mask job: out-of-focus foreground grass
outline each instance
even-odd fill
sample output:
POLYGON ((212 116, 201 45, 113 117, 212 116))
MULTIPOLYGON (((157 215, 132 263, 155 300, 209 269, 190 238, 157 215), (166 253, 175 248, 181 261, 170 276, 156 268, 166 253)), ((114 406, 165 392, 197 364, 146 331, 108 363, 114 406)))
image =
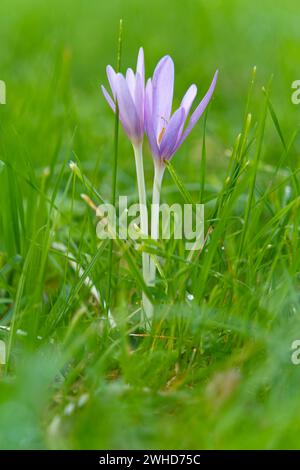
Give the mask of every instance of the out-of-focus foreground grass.
MULTIPOLYGON (((2 0, 0 8, 0 79, 7 83, 7 104, 0 107, 0 335, 10 355, 8 367, 0 367, 0 448, 280 448, 299 447, 300 404, 298 396, 300 369, 291 363, 291 342, 300 337, 299 306, 299 139, 296 134, 300 116, 300 108, 291 103, 291 83, 300 77, 300 13, 297 0, 282 3, 267 0, 155 1, 73 1, 2 0), (95 215, 79 196, 85 191, 98 204, 93 191, 70 173, 68 161, 77 161, 83 173, 106 201, 111 197, 114 119, 100 92, 100 83, 106 83, 105 65, 115 64, 119 18, 124 20, 122 68, 134 65, 139 46, 145 49, 147 75, 151 74, 158 59, 168 52, 176 62, 175 99, 177 105, 187 87, 194 81, 203 95, 217 67, 220 71, 219 81, 209 113, 206 132, 206 163, 204 201, 208 226, 215 226, 202 253, 189 264, 180 241, 162 244, 162 272, 154 292, 157 304, 153 329, 144 336, 136 336, 134 313, 140 302, 141 289, 136 271, 116 246, 114 254, 111 309, 118 327, 112 329, 104 318, 108 279, 109 247, 97 241, 95 215), (95 296, 69 263, 68 253, 92 280, 99 294, 95 296), (258 68, 249 107, 247 101, 253 66, 258 68), (245 125, 245 108, 252 115, 250 126, 245 125), (239 146, 233 148, 238 134, 242 133, 239 146), (261 88, 269 89, 269 103, 261 88)), ((200 170, 203 127, 199 124, 172 162, 194 201, 199 201, 201 175, 200 170)), ((135 173, 131 147, 120 131, 118 174, 118 192, 136 199, 135 173)), ((184 202, 169 174, 165 176, 163 200, 184 202)), ((149 190, 152 176, 151 156, 145 151, 146 180, 149 190)), ((139 267, 141 253, 132 250, 132 260, 139 267)))

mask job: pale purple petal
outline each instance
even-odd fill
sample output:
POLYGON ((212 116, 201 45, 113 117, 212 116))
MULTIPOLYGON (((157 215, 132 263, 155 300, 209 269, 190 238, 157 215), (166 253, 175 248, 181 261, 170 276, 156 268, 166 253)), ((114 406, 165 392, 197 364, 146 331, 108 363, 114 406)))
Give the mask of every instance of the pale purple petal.
POLYGON ((144 52, 142 46, 139 50, 137 62, 137 65, 136 72, 140 74, 142 82, 143 88, 145 85, 145 75, 144 56, 144 52))
POLYGON ((153 107, 153 86, 151 78, 150 77, 147 81, 145 92, 145 97, 148 101, 148 104, 149 116, 150 114, 152 119, 153 107))
POLYGON ((136 80, 135 75, 132 69, 130 68, 128 68, 126 74, 126 81, 131 95, 133 100, 135 99, 135 90, 136 80))
POLYGON ((143 135, 144 131, 144 88, 142 84, 142 79, 139 73, 137 73, 136 76, 135 93, 134 98, 137 115, 139 119, 139 131, 140 135, 143 135))
POLYGON ((189 134, 201 116, 205 110, 211 98, 214 91, 218 75, 218 71, 216 71, 216 72, 213 79, 211 84, 206 94, 196 109, 193 113, 190 119, 189 123, 180 140, 178 143, 177 147, 182 144, 182 143, 189 134))
POLYGON ((114 113, 116 110, 116 106, 114 102, 109 94, 103 85, 101 85, 101 88, 105 98, 109 105, 113 111, 114 113))
POLYGON ((117 76, 117 100, 119 108, 120 118, 124 128, 131 139, 138 139, 141 137, 137 114, 136 111, 135 106, 126 81, 122 74, 118 73, 117 76))
POLYGON ((188 116, 190 110, 197 93, 197 89, 196 85, 192 84, 188 89, 184 96, 180 105, 180 107, 183 107, 185 111, 186 117, 188 116))
POLYGON ((180 143, 180 141, 185 124, 192 105, 197 93, 197 89, 196 85, 192 84, 189 88, 182 99, 180 107, 184 108, 185 114, 185 118, 182 122, 181 128, 179 130, 175 148, 174 153, 180 143))
POLYGON ((180 130, 181 130, 186 117, 184 108, 179 108, 173 115, 170 120, 163 135, 160 146, 160 154, 162 158, 170 158, 173 154, 177 143, 180 130))
POLYGON ((163 127, 165 127, 170 118, 172 106, 174 82, 174 63, 170 56, 164 56, 159 62, 155 69, 153 77, 153 123, 157 138, 160 134, 163 127))
POLYGON ((152 82, 150 78, 146 83, 145 98, 145 131, 146 131, 149 143, 152 153, 155 157, 159 157, 159 150, 156 135, 154 129, 152 116, 153 108, 153 91, 152 82))
POLYGON ((117 75, 113 68, 109 65, 106 68, 107 76, 110 86, 114 99, 115 101, 116 97, 116 89, 117 79, 117 75))

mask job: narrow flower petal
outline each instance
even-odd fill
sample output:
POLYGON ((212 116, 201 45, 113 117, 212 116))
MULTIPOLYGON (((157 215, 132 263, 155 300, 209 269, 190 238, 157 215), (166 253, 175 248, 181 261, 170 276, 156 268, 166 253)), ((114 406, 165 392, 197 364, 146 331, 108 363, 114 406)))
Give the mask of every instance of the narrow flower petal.
POLYGON ((166 125, 170 118, 172 106, 174 82, 174 63, 170 56, 164 56, 159 62, 155 69, 153 77, 153 123, 157 138, 158 138, 162 130, 166 125))
POLYGON ((153 91, 152 82, 150 78, 146 83, 145 98, 145 128, 147 135, 150 147, 153 155, 158 158, 159 156, 159 148, 157 142, 156 134, 154 129, 152 116, 153 114, 153 91))
POLYGON ((168 159, 173 155, 173 151, 175 147, 178 140, 178 136, 180 129, 181 129, 186 117, 184 108, 180 107, 173 115, 170 120, 163 135, 160 146, 160 153, 162 158, 166 158, 168 159))
POLYGON ((109 65, 106 68, 107 77, 110 85, 110 87, 115 101, 116 97, 116 89, 117 79, 117 75, 113 68, 109 65))
POLYGON ((120 119, 124 127, 127 131, 128 136, 132 139, 138 139, 142 137, 140 133, 140 129, 138 121, 138 118, 133 100, 126 81, 122 74, 118 73, 117 76, 117 98, 119 109, 120 119))
POLYGON ((142 83, 142 79, 139 73, 137 72, 135 80, 135 90, 134 99, 137 116, 139 117, 138 121, 139 125, 139 131, 140 135, 143 135, 144 131, 144 87, 142 83))
POLYGON ((174 152, 175 152, 179 145, 184 127, 189 113, 192 105, 197 93, 197 88, 194 84, 189 87, 182 100, 180 107, 183 107, 185 111, 185 118, 182 122, 182 125, 178 133, 176 144, 174 148, 174 152))
POLYGON ((126 74, 126 81, 133 100, 135 99, 135 92, 136 80, 135 75, 132 69, 130 68, 128 68, 126 74))
POLYGON ((216 71, 216 72, 213 79, 211 84, 206 94, 196 109, 193 113, 190 119, 189 123, 180 140, 178 143, 177 147, 182 144, 182 143, 189 134, 203 113, 207 106, 211 98, 214 91, 218 75, 218 71, 216 71))
POLYGON ((197 89, 196 85, 192 84, 188 89, 183 98, 180 107, 183 107, 185 110, 186 117, 188 116, 189 112, 197 93, 197 89))
POLYGON ((136 72, 140 74, 143 87, 145 86, 145 75, 144 56, 144 52, 142 46, 139 50, 137 62, 137 65, 136 72))
POLYGON ((113 111, 114 112, 116 111, 116 107, 114 102, 113 100, 103 85, 101 85, 101 88, 105 98, 109 105, 113 111))
POLYGON ((147 81, 146 87, 145 90, 145 100, 147 100, 148 108, 149 113, 148 114, 152 119, 153 109, 153 86, 151 78, 150 77, 147 81))

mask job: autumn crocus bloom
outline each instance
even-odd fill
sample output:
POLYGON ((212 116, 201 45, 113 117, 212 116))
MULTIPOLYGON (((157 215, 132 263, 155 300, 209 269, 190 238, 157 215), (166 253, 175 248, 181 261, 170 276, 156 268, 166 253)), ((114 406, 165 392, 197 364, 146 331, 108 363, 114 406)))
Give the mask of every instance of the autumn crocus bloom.
MULTIPOLYGON (((213 94, 217 80, 218 72, 215 73, 211 84, 207 92, 192 114, 188 121, 189 114, 197 93, 197 88, 194 84, 190 86, 184 96, 178 109, 171 116, 173 98, 174 78, 174 64, 170 56, 165 56, 159 62, 156 67, 152 78, 147 81, 145 96, 145 129, 154 159, 155 173, 154 177, 151 220, 151 238, 157 241, 159 232, 159 206, 161 185, 165 167, 164 160, 170 160, 194 127, 206 108, 213 94)), ((151 259, 149 276, 151 284, 154 280, 155 276, 155 264, 151 259)))
POLYGON ((107 75, 112 94, 112 98, 103 85, 101 87, 104 95, 111 109, 116 113, 116 102, 118 105, 119 118, 122 124, 124 130, 131 141, 135 145, 143 141, 144 131, 144 104, 145 82, 144 57, 143 49, 140 48, 137 61, 136 74, 131 68, 127 69, 125 77, 122 73, 117 73, 109 64, 106 69, 107 75))
MULTIPOLYGON (((116 73, 110 65, 107 66, 106 71, 112 94, 112 96, 109 94, 103 85, 101 87, 104 95, 109 105, 114 112, 118 111, 118 116, 124 130, 131 142, 133 147, 135 158, 138 188, 140 209, 140 226, 142 234, 147 237, 148 235, 148 217, 144 174, 142 149, 144 133, 144 114, 145 92, 145 80, 144 57, 143 49, 140 47, 138 55, 136 73, 130 67, 124 76, 120 73, 116 73)), ((146 284, 148 284, 149 270, 149 256, 145 251, 142 255, 143 273, 143 277, 146 284)), ((147 318, 151 317, 152 313, 152 305, 143 292, 143 307, 147 318)))
POLYGON ((172 108, 174 81, 174 64, 170 56, 165 56, 159 62, 154 71, 153 79, 149 79, 147 82, 145 100, 145 127, 152 153, 156 160, 162 162, 171 159, 174 154, 189 134, 205 110, 212 96, 216 84, 218 72, 216 72, 209 88, 206 94, 194 111, 187 124, 189 113, 197 93, 197 88, 195 84, 191 85, 185 94, 178 109, 171 115, 172 108))

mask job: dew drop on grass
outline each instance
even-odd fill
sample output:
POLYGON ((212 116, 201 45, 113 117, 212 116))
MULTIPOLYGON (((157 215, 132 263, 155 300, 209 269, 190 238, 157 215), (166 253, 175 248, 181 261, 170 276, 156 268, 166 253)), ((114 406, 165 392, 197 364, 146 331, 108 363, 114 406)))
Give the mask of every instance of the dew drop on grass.
POLYGON ((84 394, 83 394, 79 397, 78 402, 78 407, 82 407, 86 404, 89 399, 89 395, 86 393, 84 394))
POLYGON ((74 411, 75 407, 75 404, 72 402, 71 402, 67 404, 64 409, 64 413, 66 416, 70 416, 74 411))
POLYGON ((194 298, 193 294, 187 292, 186 295, 186 299, 189 301, 193 301, 194 299, 194 298))

